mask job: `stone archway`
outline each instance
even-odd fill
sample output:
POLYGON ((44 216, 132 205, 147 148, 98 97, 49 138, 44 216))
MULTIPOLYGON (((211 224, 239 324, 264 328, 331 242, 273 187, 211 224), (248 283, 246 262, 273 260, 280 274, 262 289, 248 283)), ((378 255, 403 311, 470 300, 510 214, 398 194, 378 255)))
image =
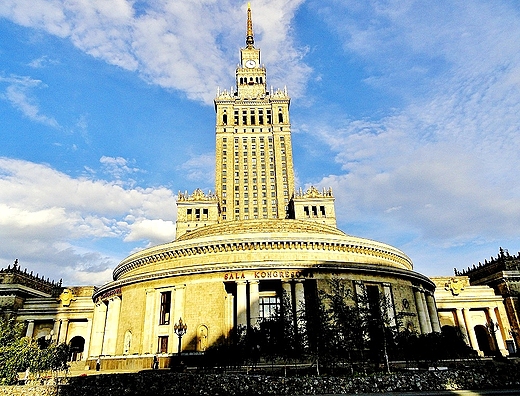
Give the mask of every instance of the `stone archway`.
POLYGON ((489 356, 493 355, 494 345, 491 337, 488 331, 485 326, 481 325, 476 325, 474 329, 478 344, 479 350, 483 352, 485 356, 489 356))
POLYGON ((82 360, 83 356, 84 349, 85 343, 85 339, 80 336, 76 336, 71 339, 69 343, 70 353, 70 360, 73 361, 78 361, 82 360))

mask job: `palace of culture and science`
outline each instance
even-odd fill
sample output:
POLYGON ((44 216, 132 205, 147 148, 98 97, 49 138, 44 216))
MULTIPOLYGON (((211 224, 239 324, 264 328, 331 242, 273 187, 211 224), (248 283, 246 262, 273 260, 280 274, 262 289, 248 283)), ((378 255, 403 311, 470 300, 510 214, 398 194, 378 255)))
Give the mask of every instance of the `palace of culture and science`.
MULTIPOLYGON (((216 123, 216 156, 215 192, 206 193, 198 189, 191 193, 178 193, 176 240, 137 252, 122 260, 113 272, 113 281, 98 287, 66 287, 33 277, 16 266, 0 270, 2 306, 27 324, 27 336, 44 337, 70 344, 75 352, 75 359, 88 361, 90 365, 101 355, 104 367, 125 369, 129 364, 149 367, 149 358, 156 353, 166 358, 178 352, 176 329, 181 319, 187 326, 180 350, 202 353, 217 341, 228 338, 235 328, 252 328, 278 312, 283 296, 288 296, 292 311, 302 310, 308 317, 312 300, 329 287, 331 278, 339 279, 356 295, 369 296, 368 301, 374 301, 374 296, 383 296, 389 303, 386 314, 391 321, 401 318, 401 326, 420 334, 440 331, 443 325, 460 325, 458 313, 450 308, 448 295, 444 296, 444 314, 438 311, 434 295, 437 283, 413 270, 413 263, 405 253, 387 244, 347 234, 337 228, 333 192, 329 189, 295 189, 291 139, 290 102, 287 89, 267 89, 267 68, 261 62, 260 49, 255 47, 251 10, 248 6, 245 47, 240 50, 240 62, 236 69, 236 88, 218 92, 215 99, 216 123)), ((508 320, 499 298, 487 302, 494 310, 485 312, 501 323, 508 320)), ((305 326, 305 319, 294 324, 296 334, 305 326)))

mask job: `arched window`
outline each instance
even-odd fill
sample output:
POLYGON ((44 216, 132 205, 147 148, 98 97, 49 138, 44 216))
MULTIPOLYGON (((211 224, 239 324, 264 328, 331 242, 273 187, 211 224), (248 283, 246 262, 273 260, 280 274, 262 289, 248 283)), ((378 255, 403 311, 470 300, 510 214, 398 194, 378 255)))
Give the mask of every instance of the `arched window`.
POLYGON ((227 125, 228 120, 226 119, 228 118, 226 113, 224 113, 222 119, 223 125, 227 125))
POLYGON ((279 123, 283 123, 283 115, 280 111, 278 114, 278 121, 279 123))

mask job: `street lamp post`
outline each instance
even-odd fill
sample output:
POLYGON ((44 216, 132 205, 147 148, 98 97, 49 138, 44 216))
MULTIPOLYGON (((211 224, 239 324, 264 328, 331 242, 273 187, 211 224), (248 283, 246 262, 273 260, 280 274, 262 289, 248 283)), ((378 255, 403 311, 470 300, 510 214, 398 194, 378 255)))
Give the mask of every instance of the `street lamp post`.
POLYGON ((182 318, 180 318, 178 323, 174 324, 174 330, 177 335, 179 339, 178 344, 178 355, 182 354, 181 353, 181 347, 182 337, 186 334, 187 330, 187 326, 182 320, 182 318))

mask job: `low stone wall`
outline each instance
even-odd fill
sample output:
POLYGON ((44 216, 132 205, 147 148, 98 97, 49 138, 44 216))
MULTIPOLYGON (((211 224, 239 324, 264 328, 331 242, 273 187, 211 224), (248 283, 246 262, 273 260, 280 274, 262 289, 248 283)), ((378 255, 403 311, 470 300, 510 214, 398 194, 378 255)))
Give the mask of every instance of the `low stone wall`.
POLYGON ((16 386, 0 386, 0 395, 11 396, 58 396, 58 389, 56 386, 38 385, 34 385, 20 386, 14 385, 16 386))
POLYGON ((85 396, 100 395, 121 396, 126 395, 157 396, 181 394, 187 396, 215 396, 224 395, 228 396, 249 395, 257 396, 278 395, 311 395, 392 392, 414 392, 444 390, 511 389, 518 389, 520 395, 520 367, 517 363, 501 364, 490 363, 486 365, 462 369, 441 371, 405 372, 386 374, 378 373, 368 376, 334 377, 330 376, 300 376, 284 377, 250 374, 216 374, 194 373, 176 373, 169 370, 149 370, 136 373, 112 374, 106 373, 68 378, 68 384, 58 386, 0 386, 0 395, 17 396, 85 396))
POLYGON ((61 386, 59 396, 91 396, 97 394, 108 394, 112 396, 126 395, 155 396, 182 394, 187 396, 202 395, 214 396, 221 395, 258 395, 298 395, 387 392, 396 391, 420 391, 478 389, 520 389, 520 376, 517 364, 500 367, 494 366, 457 370, 417 372, 413 373, 377 374, 364 377, 328 377, 324 376, 280 377, 261 375, 176 373, 165 370, 123 374, 104 374, 70 378, 68 385, 61 386))

